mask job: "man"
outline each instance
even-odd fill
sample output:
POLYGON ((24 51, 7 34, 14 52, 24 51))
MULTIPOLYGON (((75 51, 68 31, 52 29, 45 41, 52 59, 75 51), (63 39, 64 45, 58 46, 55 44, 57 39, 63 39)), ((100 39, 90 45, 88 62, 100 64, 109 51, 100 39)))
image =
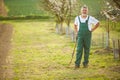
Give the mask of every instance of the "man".
POLYGON ((82 59, 83 49, 84 51, 84 59, 83 66, 86 67, 88 66, 89 60, 89 56, 91 41, 91 36, 93 31, 96 30, 96 29, 99 25, 99 21, 93 17, 88 15, 88 8, 85 4, 82 8, 81 6, 81 15, 80 15, 75 18, 74 27, 76 33, 77 39, 77 45, 76 58, 75 65, 75 69, 80 67, 81 59, 82 59))

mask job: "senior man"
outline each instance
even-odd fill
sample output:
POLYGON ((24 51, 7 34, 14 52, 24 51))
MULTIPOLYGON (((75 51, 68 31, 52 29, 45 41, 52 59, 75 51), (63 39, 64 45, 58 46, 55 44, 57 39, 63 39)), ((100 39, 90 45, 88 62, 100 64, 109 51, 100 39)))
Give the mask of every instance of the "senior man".
POLYGON ((75 18, 74 27, 76 33, 77 39, 77 43, 76 58, 75 65, 75 69, 80 67, 81 59, 82 59, 83 49, 84 51, 84 56, 83 67, 88 67, 89 59, 89 55, 90 51, 91 39, 92 33, 95 29, 96 31, 96 29, 99 25, 99 21, 93 17, 89 15, 88 14, 88 7, 85 5, 81 7, 81 14, 75 18))

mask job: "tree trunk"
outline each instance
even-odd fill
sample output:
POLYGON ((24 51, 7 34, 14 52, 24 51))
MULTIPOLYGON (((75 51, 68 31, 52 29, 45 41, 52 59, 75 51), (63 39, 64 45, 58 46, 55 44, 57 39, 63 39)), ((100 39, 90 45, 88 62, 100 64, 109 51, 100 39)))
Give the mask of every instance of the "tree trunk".
POLYGON ((59 23, 56 23, 56 33, 59 34, 63 34, 64 32, 63 26, 63 22, 59 23))
POLYGON ((66 36, 68 37, 70 34, 70 26, 67 26, 66 29, 66 36))
POLYGON ((56 21, 56 33, 59 34, 59 25, 56 21))
POLYGON ((107 32, 106 35, 106 49, 107 49, 111 48, 108 46, 110 46, 109 37, 109 32, 107 32))
POLYGON ((109 24, 109 20, 108 18, 107 23, 106 28, 107 26, 106 31, 106 49, 108 49, 109 51, 110 45, 110 40, 109 42, 110 36, 110 31, 109 24))
POLYGON ((69 19, 67 24, 66 31, 66 36, 68 37, 71 33, 70 22, 70 21, 69 19))
POLYGON ((61 22, 60 25, 60 34, 63 34, 64 32, 63 26, 63 22, 61 22))

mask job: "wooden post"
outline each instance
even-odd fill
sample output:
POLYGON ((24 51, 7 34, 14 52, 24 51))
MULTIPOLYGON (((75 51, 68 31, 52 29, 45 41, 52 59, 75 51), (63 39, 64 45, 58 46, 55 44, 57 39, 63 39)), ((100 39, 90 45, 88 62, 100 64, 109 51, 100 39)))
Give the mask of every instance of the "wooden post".
POLYGON ((107 34, 108 38, 108 46, 107 46, 109 50, 110 42, 109 43, 110 36, 110 30, 109 26, 110 28, 109 22, 109 18, 108 21, 108 36, 107 34))
POLYGON ((120 42, 118 38, 118 44, 119 56, 119 61, 120 59, 120 42))
POLYGON ((102 45, 104 49, 104 33, 102 33, 102 41, 103 45, 102 45))
POLYGON ((114 60, 115 58, 115 40, 113 40, 113 48, 114 60))
POLYGON ((110 28, 109 19, 107 19, 106 23, 107 21, 106 26, 106 49, 110 50, 109 49, 110 45, 110 40, 109 42, 110 36, 110 31, 109 26, 110 28))

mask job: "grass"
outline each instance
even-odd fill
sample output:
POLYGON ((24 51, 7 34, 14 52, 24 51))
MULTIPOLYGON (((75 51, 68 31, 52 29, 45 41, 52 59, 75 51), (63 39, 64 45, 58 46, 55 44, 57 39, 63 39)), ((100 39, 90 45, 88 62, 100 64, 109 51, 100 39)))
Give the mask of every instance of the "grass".
MULTIPOLYGON (((52 21, 7 21, 10 23, 14 25, 14 31, 12 41, 13 49, 12 47, 11 53, 12 59, 11 57, 12 63, 12 67, 14 74, 12 80, 119 80, 120 78, 120 73, 112 70, 111 67, 118 66, 120 66, 120 61, 116 60, 113 59, 113 55, 112 53, 106 54, 94 54, 92 53, 96 50, 91 48, 90 63, 88 68, 81 68, 77 70, 74 70, 74 65, 75 57, 74 55, 74 59, 71 65, 69 67, 68 64, 71 58, 71 54, 73 49, 74 44, 68 37, 67 39, 65 35, 59 35, 55 33, 55 23, 52 21)), ((99 27, 95 33, 94 34, 98 32, 99 31, 101 31, 99 27)))
MULTIPOLYGON (((45 11, 42 6, 42 4, 45 4, 41 2, 43 1, 42 0, 4 0, 5 2, 5 4, 7 8, 8 12, 8 16, 29 16, 27 15, 33 16, 37 15, 38 16, 51 16, 51 14, 50 13, 45 11)), ((90 15, 96 15, 94 16, 99 17, 100 11, 103 7, 103 4, 101 0, 96 0, 98 1, 94 0, 93 1, 87 0, 79 0, 78 3, 78 5, 84 5, 85 4, 89 7, 90 11, 89 10, 90 15), (100 3, 101 5, 99 5, 100 3), (102 7, 100 6, 102 5, 102 7)), ((80 10, 79 6, 77 9, 78 11, 75 11, 76 12, 72 15, 74 16, 78 15, 78 14, 79 8, 80 10)))
POLYGON ((18 0, 20 1, 16 0, 5 0, 5 4, 7 8, 8 12, 8 16, 29 16, 27 15, 34 16, 36 15, 41 16, 48 16, 49 14, 42 9, 39 5, 44 4, 40 1, 42 0, 18 0))

